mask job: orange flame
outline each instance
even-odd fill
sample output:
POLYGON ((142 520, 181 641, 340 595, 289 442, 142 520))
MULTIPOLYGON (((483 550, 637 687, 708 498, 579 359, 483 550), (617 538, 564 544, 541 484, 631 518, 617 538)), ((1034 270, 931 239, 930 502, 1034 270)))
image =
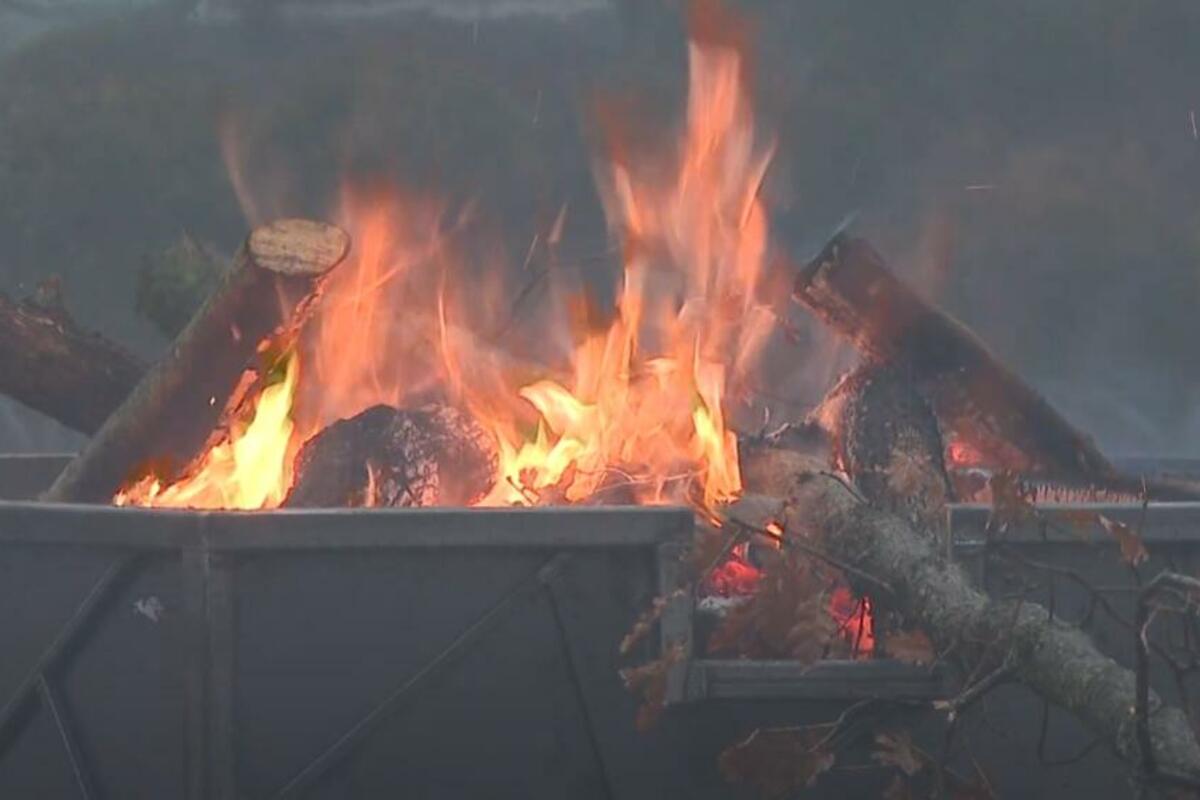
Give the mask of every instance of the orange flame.
POLYGON ((225 438, 208 450, 189 476, 169 486, 163 486, 157 478, 150 475, 119 493, 114 499, 115 505, 148 505, 166 507, 249 509, 272 508, 280 504, 292 482, 292 463, 296 451, 291 412, 300 374, 299 359, 294 354, 287 356, 283 379, 262 389, 256 400, 251 418, 245 423, 234 423, 225 438))
POLYGON ((743 86, 743 53, 733 45, 711 42, 690 47, 691 84, 682 142, 662 181, 663 165, 653 162, 640 171, 616 158, 598 172, 609 225, 627 242, 624 281, 612 322, 605 331, 585 330, 573 356, 570 386, 547 379, 524 387, 519 394, 539 412, 535 434, 523 438, 507 419, 490 419, 500 444, 500 476, 486 504, 523 503, 549 487, 560 486, 569 501, 583 500, 603 488, 615 473, 630 473, 638 502, 677 501, 692 476, 701 488, 694 500, 705 509, 736 496, 741 490, 736 437, 726 426, 723 408, 729 371, 739 374, 762 346, 765 329, 755 323, 755 290, 762 273, 767 240, 767 217, 758 195, 772 152, 757 145, 749 101, 743 86))
MULTIPOLYGON (((769 330, 769 319, 755 299, 767 247, 767 215, 758 194, 773 152, 756 135, 746 80, 746 54, 737 37, 713 35, 731 28, 699 15, 692 22, 698 38, 689 47, 690 90, 679 142, 665 157, 635 159, 616 151, 596 173, 610 229, 626 243, 621 290, 605 324, 596 323, 596 310, 577 300, 553 305, 575 323, 565 371, 545 371, 537 380, 515 375, 505 356, 487 343, 478 323, 504 303, 503 270, 492 262, 468 275, 464 256, 452 256, 437 206, 408 198, 346 190, 341 199, 339 220, 355 242, 350 259, 333 274, 290 362, 287 381, 262 392, 249 425, 229 425, 229 438, 204 454, 187 479, 167 488, 145 479, 118 495, 117 503, 270 509, 282 502, 292 482, 291 459, 304 441, 331 423, 383 402, 397 407, 428 392, 462 402, 495 437, 500 461, 494 486, 481 505, 584 501, 611 490, 628 503, 690 502, 706 510, 741 493, 736 437, 725 420, 727 393, 751 365, 769 330), (454 323, 460 317, 476 323, 463 330, 454 323), (466 311, 468 300, 484 308, 466 311)), ((240 194, 249 194, 250 183, 238 179, 240 194)), ((246 196, 247 208, 264 205, 246 196)))

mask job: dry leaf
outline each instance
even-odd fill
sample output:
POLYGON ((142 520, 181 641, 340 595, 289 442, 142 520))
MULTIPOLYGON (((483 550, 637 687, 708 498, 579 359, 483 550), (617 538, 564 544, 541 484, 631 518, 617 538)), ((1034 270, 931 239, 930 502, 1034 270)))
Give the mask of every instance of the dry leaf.
POLYGON ((919 630, 891 633, 882 642, 884 652, 887 656, 904 663, 919 665, 930 665, 936 660, 936 652, 931 641, 925 633, 919 630))
POLYGON ((996 472, 988 478, 988 486, 991 496, 991 511, 988 522, 988 530, 1005 531, 1010 527, 1033 517, 1036 512, 1030 493, 1016 474, 1009 472, 996 472))
POLYGON ((665 707, 667 681, 671 668, 684 658, 683 646, 676 644, 668 648, 660 658, 637 667, 623 669, 619 673, 626 689, 640 697, 642 703, 638 710, 636 722, 638 730, 647 730, 655 724, 665 707))
POLYGON ((1118 541, 1122 559, 1127 563, 1133 566, 1137 566, 1148 558, 1149 554, 1140 536, 1129 526, 1123 523, 1115 521, 1104 515, 1099 515, 1099 521, 1103 528, 1118 541))
POLYGON ((819 776, 834 766, 835 756, 822 742, 822 736, 810 729, 757 730, 745 740, 724 750, 719 757, 718 764, 723 777, 731 783, 741 783, 751 786, 769 798, 784 798, 802 787, 811 786, 819 776))
POLYGON ((923 754, 915 747, 909 734, 904 731, 878 733, 874 738, 878 748, 872 755, 873 759, 882 765, 898 768, 904 774, 911 777, 924 768, 927 760, 923 754))
POLYGON ((757 659, 790 659, 809 664, 827 657, 848 657, 848 646, 838 634, 838 624, 831 614, 826 590, 828 576, 803 557, 767 549, 762 554, 765 564, 755 592, 742 604, 729 610, 709 638, 708 647, 710 651, 757 659))
POLYGON ((619 652, 623 655, 629 655, 633 648, 652 631, 655 623, 661 618, 662 614, 670 602, 686 595, 685 589, 677 589, 666 597, 656 597, 652 602, 651 607, 641 614, 630 631, 623 639, 620 645, 619 652))

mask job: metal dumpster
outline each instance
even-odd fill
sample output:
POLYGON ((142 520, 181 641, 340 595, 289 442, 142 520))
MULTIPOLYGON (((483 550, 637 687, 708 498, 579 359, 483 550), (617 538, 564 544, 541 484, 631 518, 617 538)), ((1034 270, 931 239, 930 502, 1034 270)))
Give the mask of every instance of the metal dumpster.
MULTIPOLYGON (((265 513, 155 511, 6 501, 0 512, 0 798, 376 798, 724 798, 740 795, 717 774, 716 754, 760 725, 826 721, 861 697, 931 698, 942 689, 935 675, 894 664, 834 663, 808 668, 788 662, 686 661, 674 669, 668 691, 673 708, 651 732, 635 731, 636 700, 620 685, 618 644, 637 616, 675 579, 679 547, 691 537, 691 512, 664 508, 496 510, 299 510, 265 513)), ((53 473, 61 461, 0 457, 0 474, 14 472, 8 497, 27 495, 36 475, 53 473)), ((690 602, 673 605, 640 658, 651 657, 664 640, 689 642, 692 627, 690 602)), ((853 774, 842 781, 848 790, 861 782, 853 774)))
MULTIPOLYGON (((944 692, 940 676, 889 662, 833 663, 806 668, 794 663, 689 659, 671 676, 668 713, 649 733, 635 731, 636 700, 620 686, 617 644, 649 602, 672 583, 678 548, 691 535, 691 514, 684 509, 392 510, 301 510, 255 514, 155 511, 3 501, 0 515, 0 798, 453 798, 685 798, 701 800, 750 796, 721 780, 715 759, 722 748, 760 726, 827 722, 862 698, 880 696, 920 703, 944 692)), ((999 690, 971 739, 1002 797, 1069 791, 1103 793, 1122 782, 1125 770, 1076 723, 1052 710, 1043 724, 1041 703, 1019 686, 999 690)), ((994 566, 993 551, 1000 546, 1086 573, 1104 587, 1126 576, 1112 549, 1058 538, 1035 528, 1012 530, 1002 544, 983 536, 986 508, 951 508, 951 547, 990 592, 1011 593, 1014 578, 1035 586, 1034 596, 1073 620, 1087 612, 1086 600, 1065 581, 994 566)), ((1106 509, 1111 516, 1140 523, 1156 564, 1200 568, 1200 511, 1190 506, 1106 509)), ((887 780, 862 769, 822 777, 818 796, 874 797, 887 780)), ((14 472, 8 497, 26 495, 39 474, 37 459, 0 459, 0 476, 14 472)), ((691 607, 673 607, 643 658, 666 640, 689 640, 691 607)), ((1098 620, 1090 629, 1100 645, 1121 659, 1128 657, 1128 633, 1098 620)))
POLYGON ((620 686, 615 647, 631 621, 659 590, 661 551, 690 532, 691 514, 678 509, 487 511, 303 511, 260 514, 174 512, 9 503, 0 505, 0 594, 6 654, 0 662, 0 797, 232 798, 237 797, 608 797, 642 768, 649 751, 633 735, 634 702, 620 686))

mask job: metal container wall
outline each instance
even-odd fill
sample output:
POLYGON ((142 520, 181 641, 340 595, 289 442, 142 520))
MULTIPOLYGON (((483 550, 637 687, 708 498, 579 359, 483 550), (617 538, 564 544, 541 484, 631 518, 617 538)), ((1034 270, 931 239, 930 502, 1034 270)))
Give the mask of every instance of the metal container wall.
POLYGON ((0 797, 221 798, 246 797, 650 797, 663 789, 641 774, 670 759, 651 741, 633 733, 635 702, 619 683, 616 643, 658 591, 660 549, 690 534, 691 514, 677 509, 498 511, 320 511, 210 514, 0 503, 0 601, 5 647, 0 672, 0 797))
MULTIPOLYGON (((880 696, 922 705, 945 690, 936 676, 887 662, 801 666, 793 663, 689 660, 672 673, 667 692, 673 704, 653 731, 635 731, 636 701, 621 686, 617 645, 636 617, 671 583, 679 545, 691 535, 691 514, 682 509, 400 510, 307 510, 259 514, 169 512, 0 501, 0 798, 377 798, 589 798, 714 800, 750 796, 723 781, 716 766, 719 750, 761 726, 828 722, 863 698, 880 696)), ((1127 772, 1072 719, 1042 704, 1021 687, 1007 687, 985 700, 986 718, 969 731, 974 751, 1002 796, 1109 796, 1127 772)), ((984 533, 987 508, 952 508, 950 550, 994 596, 1025 592, 1073 621, 1088 615, 1090 600, 1069 580, 995 558, 1014 549, 1029 560, 1079 572, 1103 588, 1124 585, 1129 577, 1111 545, 1099 547, 1032 526, 1010 530, 1002 542, 984 533)), ((1155 567, 1200 571, 1200 506, 1103 509, 1142 529, 1155 567)), ((0 496, 24 496, 58 465, 0 457, 0 496)), ((822 777, 817 796, 875 797, 888 779, 862 769, 822 777)), ((691 632, 690 605, 670 608, 644 657, 666 640, 687 642, 691 632)), ((1090 629, 1099 646, 1127 662, 1129 632, 1098 615, 1090 629)), ((937 714, 920 731, 931 747, 942 741, 937 714)), ((1132 596, 1116 591, 1110 601, 1127 611, 1132 596)))

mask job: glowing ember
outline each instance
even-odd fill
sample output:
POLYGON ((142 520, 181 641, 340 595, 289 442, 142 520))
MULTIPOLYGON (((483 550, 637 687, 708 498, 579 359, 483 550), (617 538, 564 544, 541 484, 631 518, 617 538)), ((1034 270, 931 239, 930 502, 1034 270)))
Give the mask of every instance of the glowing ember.
POLYGON ((764 573, 749 561, 748 545, 742 543, 732 550, 728 559, 714 570, 706 582, 705 589, 713 595, 724 597, 742 597, 754 594, 764 573))
POLYGON ((830 614, 837 623, 840 634, 847 643, 851 645, 854 657, 871 657, 875 647, 874 620, 871 602, 867 597, 857 598, 847 586, 841 585, 834 590, 830 598, 830 614))

